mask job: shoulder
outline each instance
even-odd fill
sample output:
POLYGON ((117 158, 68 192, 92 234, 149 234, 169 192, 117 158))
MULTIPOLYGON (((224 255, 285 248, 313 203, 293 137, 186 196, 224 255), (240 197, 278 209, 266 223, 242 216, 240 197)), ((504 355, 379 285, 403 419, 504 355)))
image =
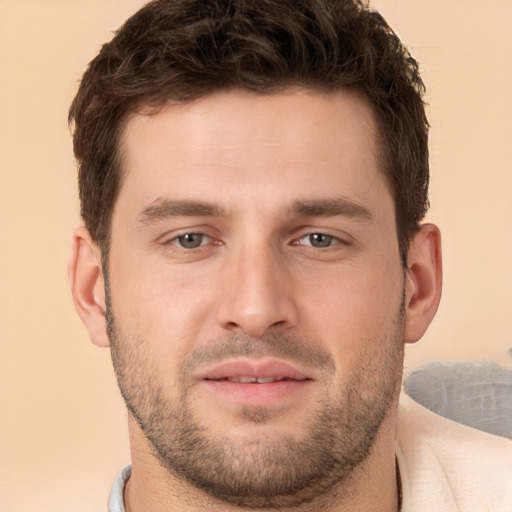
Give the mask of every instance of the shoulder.
POLYGON ((399 407, 397 437, 397 456, 399 460, 404 496, 404 512, 408 510, 405 504, 410 503, 409 508, 420 511, 422 505, 433 510, 456 510, 462 512, 477 512, 481 511, 512 512, 512 441, 485 433, 438 416, 418 404, 402 393, 399 407))

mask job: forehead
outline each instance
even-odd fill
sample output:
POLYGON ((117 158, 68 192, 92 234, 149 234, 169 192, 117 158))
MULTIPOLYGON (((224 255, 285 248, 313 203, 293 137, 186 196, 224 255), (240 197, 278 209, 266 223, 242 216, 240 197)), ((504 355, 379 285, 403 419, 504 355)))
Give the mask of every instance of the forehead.
POLYGON ((335 183, 338 188, 337 195, 353 195, 355 200, 373 183, 375 192, 389 196, 380 167, 379 148, 376 124, 370 105, 359 94, 345 91, 322 93, 305 90, 290 90, 277 94, 264 95, 235 90, 219 92, 195 101, 168 104, 159 110, 143 109, 128 119, 121 140, 123 151, 124 182, 120 195, 136 193, 138 200, 148 203, 157 199, 159 194, 177 194, 189 198, 203 194, 222 201, 235 189, 241 198, 265 194, 277 198, 276 190, 283 191, 282 200, 286 201, 287 197, 304 195, 329 196, 335 183))
POLYGON ((247 136, 256 137, 253 143, 279 135, 282 144, 297 142, 295 138, 309 136, 317 145, 320 139, 314 140, 312 132, 322 133, 327 145, 331 140, 324 137, 328 131, 334 136, 341 135, 345 136, 355 128, 354 135, 362 135, 365 139, 354 137, 350 142, 364 143, 366 152, 371 145, 377 148, 378 131, 371 105, 364 95, 356 91, 341 90, 333 92, 322 92, 309 89, 289 88, 277 93, 262 94, 240 89, 224 90, 193 100, 176 102, 170 101, 156 108, 144 104, 128 117, 121 137, 124 147, 135 139, 140 140, 141 132, 149 128, 153 135, 162 130, 181 138, 193 136, 196 142, 202 142, 206 134, 213 143, 213 136, 217 137, 216 143, 227 142, 230 146, 236 143, 250 142, 247 136), (214 129, 213 123, 221 130, 205 130, 209 126, 214 129))

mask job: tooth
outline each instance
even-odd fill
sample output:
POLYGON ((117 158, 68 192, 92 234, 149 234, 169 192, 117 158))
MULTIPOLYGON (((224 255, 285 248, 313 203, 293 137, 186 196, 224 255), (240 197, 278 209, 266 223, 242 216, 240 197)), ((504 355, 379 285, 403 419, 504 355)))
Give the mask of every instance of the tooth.
POLYGON ((229 377, 227 380, 231 382, 238 383, 253 383, 257 381, 256 377, 240 376, 242 377, 229 377))
POLYGON ((258 377, 257 380, 258 383, 271 383, 276 381, 277 380, 276 377, 268 377, 264 378, 262 377, 258 377))

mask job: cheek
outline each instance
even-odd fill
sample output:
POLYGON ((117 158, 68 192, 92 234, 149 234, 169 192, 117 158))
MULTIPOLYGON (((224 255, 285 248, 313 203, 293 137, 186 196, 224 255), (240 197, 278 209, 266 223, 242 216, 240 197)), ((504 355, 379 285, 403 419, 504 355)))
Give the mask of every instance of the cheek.
POLYGON ((308 293, 304 292, 302 304, 303 318, 310 335, 317 335, 332 353, 338 367, 347 369, 359 364, 362 357, 369 352, 377 352, 383 349, 383 344, 389 344, 389 337, 394 337, 403 294, 403 274, 397 265, 382 265, 375 271, 359 268, 346 269, 319 282, 308 293))
POLYGON ((181 272, 171 272, 165 267, 149 264, 144 265, 116 266, 116 273, 111 276, 112 307, 117 323, 128 336, 141 338, 162 361, 169 360, 179 361, 186 356, 206 331, 211 330, 211 320, 214 309, 213 287, 205 279, 193 279, 181 272), (137 268, 137 271, 127 269, 137 268))

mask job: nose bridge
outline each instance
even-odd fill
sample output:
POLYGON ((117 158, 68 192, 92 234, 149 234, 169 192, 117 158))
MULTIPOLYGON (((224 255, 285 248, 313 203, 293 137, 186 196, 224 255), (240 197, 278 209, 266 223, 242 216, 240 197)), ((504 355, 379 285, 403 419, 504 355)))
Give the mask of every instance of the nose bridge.
POLYGON ((225 329, 240 330, 253 337, 261 337, 270 329, 286 329, 295 324, 297 316, 294 303, 287 280, 285 267, 282 254, 267 241, 253 239, 234 249, 226 266, 226 287, 221 293, 220 304, 218 310, 218 319, 225 329))

